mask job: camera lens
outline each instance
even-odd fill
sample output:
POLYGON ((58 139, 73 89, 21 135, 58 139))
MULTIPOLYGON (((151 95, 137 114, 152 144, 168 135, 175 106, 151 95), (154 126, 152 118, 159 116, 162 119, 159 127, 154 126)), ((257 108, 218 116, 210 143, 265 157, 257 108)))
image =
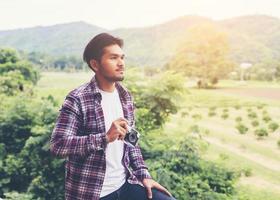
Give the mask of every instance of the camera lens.
POLYGON ((137 137, 135 132, 132 132, 129 136, 129 140, 132 144, 133 143, 137 141, 137 137))

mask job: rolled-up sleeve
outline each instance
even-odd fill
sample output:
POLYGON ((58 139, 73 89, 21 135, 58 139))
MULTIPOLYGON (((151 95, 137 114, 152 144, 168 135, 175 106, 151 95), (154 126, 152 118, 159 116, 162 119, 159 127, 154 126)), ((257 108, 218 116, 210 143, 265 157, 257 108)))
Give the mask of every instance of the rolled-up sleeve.
POLYGON ((130 165, 133 170, 133 174, 137 177, 137 179, 141 181, 145 178, 152 178, 148 171, 148 169, 144 162, 141 152, 140 148, 137 144, 137 146, 133 148, 130 148, 129 155, 130 165))
POLYGON ((62 157, 66 157, 70 155, 85 156, 95 151, 100 150, 104 150, 106 147, 106 140, 105 133, 91 134, 88 135, 78 134, 81 131, 83 131, 83 123, 82 118, 83 120, 82 114, 81 107, 78 99, 73 96, 68 95, 65 100, 63 104, 57 119, 54 129, 52 133, 50 144, 50 149, 51 153, 57 156, 62 157))

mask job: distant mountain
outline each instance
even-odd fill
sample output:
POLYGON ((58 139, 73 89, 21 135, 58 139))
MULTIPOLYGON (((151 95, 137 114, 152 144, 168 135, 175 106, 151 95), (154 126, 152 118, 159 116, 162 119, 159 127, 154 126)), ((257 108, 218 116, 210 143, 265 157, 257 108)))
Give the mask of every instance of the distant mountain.
POLYGON ((231 54, 235 61, 239 62, 246 61, 254 63, 263 61, 263 60, 272 58, 280 60, 280 19, 268 16, 260 15, 253 15, 251 16, 244 16, 226 20, 219 22, 221 26, 225 28, 228 33, 230 38, 231 49, 231 54))
POLYGON ((40 26, 32 28, 19 29, 6 31, 0 31, 0 46, 6 46, 13 47, 17 49, 32 52, 32 51, 45 53, 53 55, 79 55, 83 49, 87 41, 92 38, 92 36, 97 34, 101 32, 107 31, 106 29, 88 24, 84 22, 74 22, 72 23, 62 24, 51 26, 45 26, 47 27, 40 26))
POLYGON ((237 62, 259 62, 265 59, 273 58, 280 59, 280 19, 268 16, 260 15, 255 15, 251 16, 245 16, 219 21, 215 21, 208 18, 196 16, 187 16, 178 18, 165 23, 149 27, 108 30, 82 22, 77 22, 44 27, 38 27, 5 31, 0 31, 0 46, 7 46, 30 52, 35 51, 57 56, 58 55, 73 55, 81 57, 85 44, 95 35, 102 32, 108 32, 123 38, 125 42, 125 50, 128 59, 128 63, 136 65, 161 66, 165 64, 175 53, 178 46, 191 26, 206 22, 215 24, 228 33, 230 39, 231 49, 231 56, 237 62))

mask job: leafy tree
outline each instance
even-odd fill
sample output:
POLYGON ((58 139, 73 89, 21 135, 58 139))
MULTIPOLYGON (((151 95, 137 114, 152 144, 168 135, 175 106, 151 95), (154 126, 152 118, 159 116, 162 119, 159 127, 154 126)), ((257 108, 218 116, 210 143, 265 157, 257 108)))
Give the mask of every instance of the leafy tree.
POLYGON ((166 66, 169 70, 170 69, 183 72, 185 75, 190 76, 199 77, 198 86, 201 87, 208 87, 209 82, 214 86, 218 81, 218 79, 223 78, 233 69, 233 64, 228 56, 229 50, 229 46, 226 34, 218 29, 218 28, 211 24, 205 24, 192 27, 187 33, 185 41, 182 42, 176 55, 166 66))
POLYGON ((19 57, 17 53, 14 49, 2 49, 1 47, 0 52, 0 64, 9 63, 17 63, 15 62, 19 61, 19 57))
POLYGON ((133 69, 131 73, 131 77, 129 76, 126 82, 135 99, 134 100, 136 108, 136 123, 138 127, 142 132, 146 132, 159 128, 163 125, 170 115, 170 114, 174 114, 178 111, 179 107, 178 103, 182 98, 185 90, 184 85, 184 80, 182 76, 178 73, 170 71, 166 71, 153 76, 148 79, 142 79, 146 77, 141 77, 140 73, 137 69, 133 69))
POLYGON ((51 97, 37 101, 25 96, 18 96, 5 105, 1 105, 0 124, 0 141, 3 141, 0 146, 3 163, 0 166, 1 175, 0 176, 0 183, 1 187, 0 192, 1 197, 5 193, 15 191, 22 193, 26 192, 37 199, 63 199, 64 193, 64 187, 63 183, 64 173, 64 160, 54 159, 49 152, 49 140, 57 114, 57 106, 51 97))
POLYGON ((13 95, 17 93, 18 92, 26 90, 32 86, 32 85, 36 84, 39 79, 39 73, 30 63, 25 60, 21 60, 18 55, 16 51, 9 49, 0 49, 0 81, 1 87, 0 91, 1 93, 5 93, 7 95, 13 95))

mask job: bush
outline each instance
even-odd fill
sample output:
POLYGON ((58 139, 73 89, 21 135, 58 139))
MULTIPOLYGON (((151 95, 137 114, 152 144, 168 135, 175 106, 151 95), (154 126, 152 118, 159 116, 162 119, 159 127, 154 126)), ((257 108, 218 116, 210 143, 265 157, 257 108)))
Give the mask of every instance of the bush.
POLYGON ((238 130, 240 134, 244 134, 249 130, 244 124, 238 123, 240 124, 236 125, 236 129, 238 130))
POLYGON ((246 168, 242 170, 245 176, 248 177, 252 176, 252 169, 250 168, 246 168))
POLYGON ((181 113, 181 117, 185 118, 185 117, 189 115, 190 114, 186 111, 184 111, 181 113))
POLYGON ((263 136, 268 136, 268 133, 266 129, 264 128, 260 128, 255 130, 255 134, 260 138, 265 137, 263 136))
POLYGON ((242 117, 238 116, 240 117, 236 117, 235 120, 237 122, 241 122, 242 121, 242 117))
POLYGON ((275 122, 271 122, 268 127, 269 127, 269 128, 272 132, 276 131, 279 127, 279 125, 275 122))
POLYGON ((19 193, 15 191, 11 192, 5 193, 5 200, 30 200, 32 199, 32 195, 31 194, 23 193, 19 193))
POLYGON ((271 117, 267 115, 266 115, 264 116, 263 117, 263 122, 264 120, 267 124, 270 120, 271 122, 271 117))
POLYGON ((269 113, 265 110, 263 110, 262 114, 265 115, 267 115, 269 113))
POLYGON ((226 108, 224 108, 223 111, 225 113, 227 113, 229 110, 226 108))
POLYGON ((20 193, 27 192, 32 195, 35 199, 62 199, 64 195, 64 160, 60 159, 54 159, 49 152, 49 139, 54 126, 54 122, 57 116, 57 108, 52 98, 45 98, 41 100, 33 100, 29 98, 21 96, 16 98, 15 98, 7 104, 0 114, 0 140, 3 141, 2 146, 4 147, 6 155, 3 156, 3 164, 0 168, 0 180, 4 180, 6 181, 1 183, 0 196, 2 196, 4 192, 11 196, 15 196, 20 195, 24 199, 25 194, 8 193, 12 191, 16 191, 20 193), (43 180, 40 182, 36 182, 36 180, 43 180))
POLYGON ((236 193, 234 186, 237 176, 235 172, 228 170, 208 161, 204 161, 201 159, 196 146, 193 139, 185 138, 178 150, 166 151, 160 161, 151 160, 150 170, 153 177, 161 184, 167 187, 171 191, 176 191, 174 195, 176 199, 185 200, 195 200, 199 199, 212 200, 225 200, 234 196, 236 193))
POLYGON ((193 119, 198 120, 202 119, 202 116, 199 114, 193 114, 192 117, 193 119))
POLYGON ((257 120, 253 120, 251 123, 253 127, 255 127, 259 125, 259 122, 257 120))
POLYGON ((230 116, 226 113, 223 113, 221 116, 224 120, 228 118, 230 116))
POLYGON ((236 105, 233 107, 237 110, 238 110, 242 107, 240 105, 236 105))
POLYGON ((280 149, 280 140, 279 141, 278 139, 277 144, 280 149))
POLYGON ((252 119, 253 118, 257 118, 257 114, 254 112, 250 112, 249 114, 248 112, 248 117, 252 119))
POLYGON ((250 112, 248 113, 252 112, 252 108, 247 108, 247 112, 250 112))
POLYGON ((209 111, 208 114, 209 117, 215 116, 216 114, 216 112, 214 111, 209 111))
POLYGON ((213 106, 208 109, 211 111, 215 111, 217 107, 213 106))
POLYGON ((257 109, 259 109, 259 110, 264 108, 264 104, 259 104, 261 105, 257 105, 257 109))

